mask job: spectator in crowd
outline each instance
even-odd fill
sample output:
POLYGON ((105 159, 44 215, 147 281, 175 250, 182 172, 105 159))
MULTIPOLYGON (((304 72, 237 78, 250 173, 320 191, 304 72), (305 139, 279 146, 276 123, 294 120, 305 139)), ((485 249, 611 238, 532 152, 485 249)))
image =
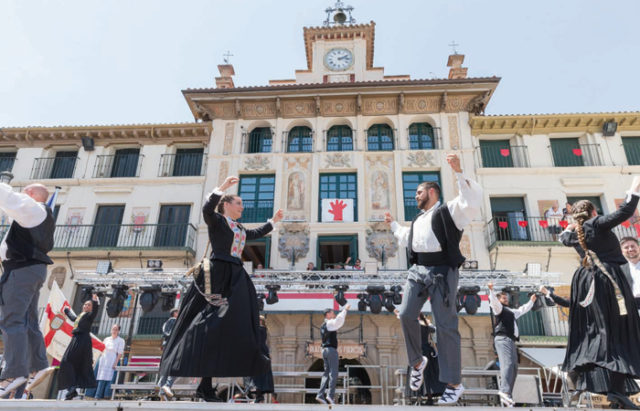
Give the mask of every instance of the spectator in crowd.
POLYGON ((306 270, 309 271, 315 271, 316 269, 316 268, 313 262, 308 262, 306 270))
POLYGON ((640 303, 640 248, 638 239, 634 237, 623 237, 620 242, 622 253, 628 263, 621 266, 622 270, 624 273, 628 283, 632 290, 637 303, 640 303))
POLYGON ((564 217, 564 213, 559 207, 559 203, 556 199, 553 204, 552 207, 545 211, 544 216, 548 223, 548 230, 552 237, 552 241, 556 241, 559 233, 563 231, 559 224, 564 217))

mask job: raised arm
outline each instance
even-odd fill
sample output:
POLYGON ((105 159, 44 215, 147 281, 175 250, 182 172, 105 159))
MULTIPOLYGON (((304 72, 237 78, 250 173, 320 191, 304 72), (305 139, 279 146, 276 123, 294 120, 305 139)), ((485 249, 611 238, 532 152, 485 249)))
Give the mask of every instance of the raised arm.
POLYGON ((468 178, 463 173, 458 156, 450 153, 447 157, 447 161, 455 173, 458 187, 459 195, 447 203, 448 208, 452 218, 457 228, 461 230, 480 214, 482 202, 483 191, 479 184, 468 178))
POLYGON ((238 177, 232 176, 228 176, 223 183, 223 184, 213 190, 207 197, 203 206, 203 214, 206 225, 211 225, 214 221, 216 214, 215 210, 217 205, 227 189, 232 186, 238 183, 239 181, 238 177))
POLYGON ((32 228, 37 226, 45 220, 47 213, 43 204, 39 203, 27 194, 14 192, 11 186, 0 182, 0 207, 8 216, 16 221, 21 226, 27 228, 32 228))
POLYGON ((593 226, 602 229, 610 229, 618 225, 632 217, 638 205, 639 193, 633 193, 628 195, 626 201, 613 213, 603 216, 598 216, 594 221, 593 226))
POLYGON ((91 322, 93 322, 93 321, 97 315, 99 307, 99 301, 97 295, 94 294, 92 300, 92 311, 86 315, 91 322))
POLYGON ((76 321, 77 317, 70 308, 66 307, 65 306, 64 311, 65 315, 72 321, 76 321))
POLYGON ((532 294, 529 301, 524 305, 516 309, 512 310, 514 314, 515 319, 517 319, 525 314, 531 310, 535 302, 537 297, 536 294, 532 294))
POLYGON ((267 223, 255 229, 247 229, 246 232, 247 240, 251 240, 263 237, 270 233, 275 227, 275 224, 282 220, 283 216, 283 210, 279 209, 272 218, 267 221, 267 223))
POLYGON ((400 247, 406 247, 408 244, 408 240, 410 232, 410 227, 402 226, 396 222, 389 212, 385 212, 385 222, 390 224, 390 228, 392 232, 398 241, 400 247))
POLYGON ((489 304, 495 315, 500 315, 502 311, 503 307, 501 303, 498 300, 493 288, 493 284, 489 283, 488 285, 489 289, 489 304))

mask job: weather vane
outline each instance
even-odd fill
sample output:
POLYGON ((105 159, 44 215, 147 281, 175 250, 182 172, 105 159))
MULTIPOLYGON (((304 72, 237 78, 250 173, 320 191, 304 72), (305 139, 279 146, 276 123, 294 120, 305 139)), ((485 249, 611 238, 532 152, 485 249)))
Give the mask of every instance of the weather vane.
POLYGON ((225 64, 229 64, 229 57, 232 57, 233 55, 233 53, 232 55, 228 49, 224 55, 223 53, 223 60, 225 64))
POLYGON ((453 48, 452 49, 454 54, 458 54, 456 48, 456 47, 460 45, 454 41, 453 41, 448 45, 453 48))

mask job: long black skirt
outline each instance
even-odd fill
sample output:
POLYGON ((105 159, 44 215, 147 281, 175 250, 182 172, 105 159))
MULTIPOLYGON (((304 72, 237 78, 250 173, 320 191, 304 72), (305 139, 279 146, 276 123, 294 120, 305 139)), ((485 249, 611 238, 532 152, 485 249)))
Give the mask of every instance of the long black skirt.
POLYGON ((433 346, 429 345, 426 351, 423 343, 423 355, 427 356, 428 362, 423 373, 424 377, 424 382, 422 388, 422 392, 424 396, 440 396, 445 390, 447 384, 439 381, 439 367, 437 351, 433 346))
POLYGON ((608 392, 608 378, 602 378, 603 374, 596 367, 601 368, 609 372, 617 372, 625 375, 629 378, 640 378, 640 319, 637 306, 630 287, 620 267, 615 264, 604 263, 607 269, 618 285, 625 299, 627 315, 621 316, 613 287, 608 278, 596 267, 580 268, 574 273, 571 289, 571 301, 569 317, 569 335, 563 369, 567 371, 574 371, 583 375, 579 377, 580 385, 594 392, 608 392), (585 308, 578 303, 584 300, 588 292, 593 277, 595 283, 595 292, 592 303, 585 308))
MULTIPOLYGON (((218 317, 218 307, 214 307, 207 303, 192 283, 181 301, 178 317, 162 355, 160 371, 162 375, 193 377, 237 377, 262 375, 270 368, 270 360, 261 353, 258 332, 258 308, 255 288, 243 266, 223 261, 213 260, 211 270, 212 292, 221 294, 228 299, 228 310, 223 318, 218 317)), ((202 273, 195 280, 204 292, 202 273)))
POLYGON ((64 389, 75 388, 95 388, 97 385, 93 370, 93 362, 92 343, 90 334, 83 333, 73 335, 60 363, 60 370, 58 378, 58 386, 60 390, 64 389))

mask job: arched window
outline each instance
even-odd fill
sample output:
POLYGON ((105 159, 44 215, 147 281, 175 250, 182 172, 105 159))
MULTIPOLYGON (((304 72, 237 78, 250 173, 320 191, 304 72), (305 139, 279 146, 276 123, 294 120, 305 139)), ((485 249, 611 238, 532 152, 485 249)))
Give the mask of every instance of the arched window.
POLYGON ((288 138, 287 151, 295 153, 296 152, 312 152, 312 145, 311 128, 304 126, 299 126, 291 129, 288 134, 288 138))
POLYGON ((249 142, 248 153, 255 153, 272 152, 272 135, 270 127, 260 127, 252 130, 249 136, 249 142))
POLYGON ((389 126, 385 124, 375 124, 368 129, 367 136, 367 143, 369 151, 390 151, 394 149, 394 145, 393 132, 389 126))
POLYGON ((353 151, 353 141, 352 130, 347 126, 334 126, 329 129, 327 133, 327 151, 353 151))
POLYGON ((410 149, 436 149, 434 129, 429 123, 413 123, 409 128, 409 141, 410 149))

